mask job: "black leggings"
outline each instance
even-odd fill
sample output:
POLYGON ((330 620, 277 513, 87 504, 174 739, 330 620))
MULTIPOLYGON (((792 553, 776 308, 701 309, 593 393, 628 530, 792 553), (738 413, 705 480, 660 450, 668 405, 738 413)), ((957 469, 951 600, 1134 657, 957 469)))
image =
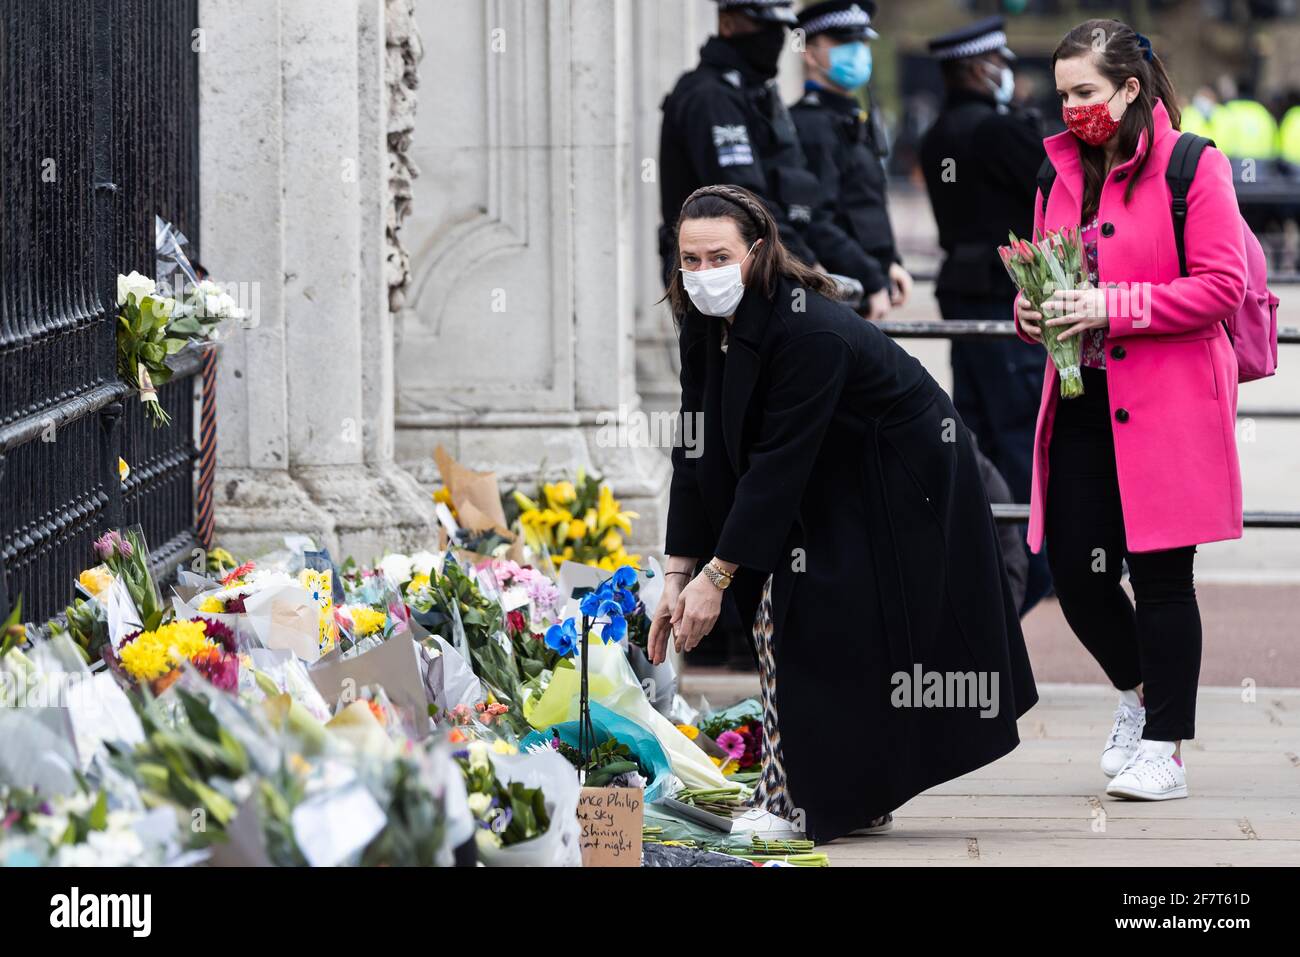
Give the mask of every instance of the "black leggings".
POLYGON ((1071 628, 1117 688, 1125 691, 1143 683, 1147 713, 1144 739, 1174 741, 1193 738, 1202 635, 1193 579, 1194 545, 1166 550, 1132 553, 1127 548, 1117 477, 1105 370, 1083 367, 1084 396, 1058 401, 1049 454, 1048 492, 1046 498, 1046 551, 1060 605, 1071 628), (1127 559, 1137 610, 1121 586, 1122 559, 1127 559))

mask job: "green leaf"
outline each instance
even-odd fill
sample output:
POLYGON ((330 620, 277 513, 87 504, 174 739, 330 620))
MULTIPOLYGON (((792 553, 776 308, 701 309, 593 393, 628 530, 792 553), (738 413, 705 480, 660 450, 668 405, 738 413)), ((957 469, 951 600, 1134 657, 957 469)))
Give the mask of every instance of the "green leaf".
POLYGON ((108 813, 107 791, 100 789, 98 797, 90 812, 88 820, 89 828, 96 831, 103 831, 107 829, 108 813))
POLYGON ((10 650, 25 639, 25 632, 20 626, 22 603, 22 598, 20 594, 16 599, 12 610, 0 627, 0 658, 4 657, 10 650))
POLYGON ((168 327, 168 334, 175 336, 192 337, 201 335, 203 331, 198 319, 192 315, 173 320, 168 327))
POLYGON ((220 739, 220 725, 205 701, 192 693, 178 687, 177 691, 180 697, 186 715, 195 731, 210 741, 216 741, 220 739))

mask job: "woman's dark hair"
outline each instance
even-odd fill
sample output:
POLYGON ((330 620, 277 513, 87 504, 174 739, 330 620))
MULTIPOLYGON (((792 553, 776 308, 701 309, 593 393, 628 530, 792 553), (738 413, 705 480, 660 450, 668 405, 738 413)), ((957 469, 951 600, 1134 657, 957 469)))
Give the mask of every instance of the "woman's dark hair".
MULTIPOLYGON (((1052 60, 1053 69, 1059 60, 1091 55, 1099 72, 1118 88, 1130 77, 1137 78, 1140 91, 1121 119, 1118 134, 1118 156, 1127 158, 1135 153, 1141 131, 1146 130, 1148 149, 1130 174, 1124 202, 1129 201, 1153 147, 1154 129, 1153 109, 1156 97, 1162 101, 1174 129, 1180 129, 1181 117, 1174 88, 1163 64, 1147 40, 1121 21, 1110 19, 1094 19, 1083 22, 1069 31, 1054 52, 1052 60)), ((1102 147, 1094 147, 1079 141, 1079 151, 1084 174, 1083 221, 1087 222, 1098 209, 1101 189, 1106 174, 1105 155, 1102 147)))
MULTIPOLYGON (((756 288, 769 299, 775 294, 778 277, 784 276, 813 292, 833 298, 838 286, 828 276, 805 265, 788 252, 780 240, 776 221, 764 203, 753 193, 741 187, 721 184, 698 188, 684 202, 674 229, 673 263, 681 261, 676 239, 684 222, 695 219, 728 219, 734 222, 746 247, 751 247, 759 239, 764 240, 752 252, 753 263, 748 285, 756 288)), ((679 323, 692 306, 683 284, 681 269, 674 266, 665 297, 668 301, 674 317, 679 323)))

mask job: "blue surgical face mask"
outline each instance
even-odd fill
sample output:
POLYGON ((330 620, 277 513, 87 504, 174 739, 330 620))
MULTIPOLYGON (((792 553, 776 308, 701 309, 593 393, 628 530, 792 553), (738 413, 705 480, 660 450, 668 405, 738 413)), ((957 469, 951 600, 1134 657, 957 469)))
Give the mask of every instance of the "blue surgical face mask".
POLYGON ((872 69, 872 57, 870 48, 866 42, 856 41, 838 45, 830 49, 827 75, 831 82, 846 90, 854 90, 870 81, 872 69))
POLYGON ((1002 105, 1009 105, 1013 100, 1015 88, 1014 74, 1010 67, 994 67, 994 77, 989 77, 988 80, 996 102, 1002 105))

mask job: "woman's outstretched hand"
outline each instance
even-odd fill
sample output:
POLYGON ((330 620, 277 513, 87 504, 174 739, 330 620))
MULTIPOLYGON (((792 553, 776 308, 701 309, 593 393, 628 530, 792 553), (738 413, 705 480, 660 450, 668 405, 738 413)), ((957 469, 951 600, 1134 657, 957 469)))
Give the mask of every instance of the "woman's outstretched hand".
POLYGON ((671 623, 677 653, 685 653, 696 647, 717 621, 722 604, 722 592, 700 573, 682 590, 672 614, 671 623))
POLYGON ((671 635, 672 617, 687 578, 682 575, 674 573, 666 575, 664 589, 652 620, 647 643, 648 658, 652 664, 661 664, 666 658, 668 641, 671 635))

